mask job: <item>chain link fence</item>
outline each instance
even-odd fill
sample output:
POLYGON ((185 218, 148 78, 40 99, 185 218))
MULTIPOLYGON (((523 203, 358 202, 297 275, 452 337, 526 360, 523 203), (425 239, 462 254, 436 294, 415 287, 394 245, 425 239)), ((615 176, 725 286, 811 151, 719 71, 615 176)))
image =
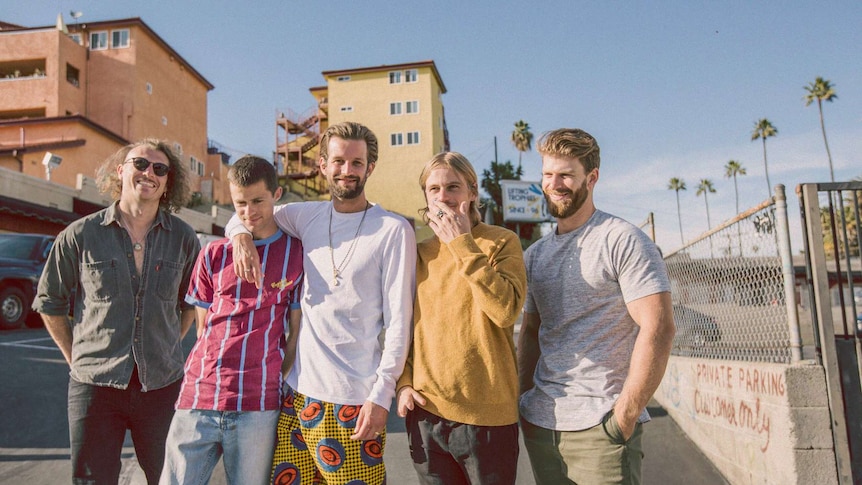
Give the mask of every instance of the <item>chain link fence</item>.
POLYGON ((786 299, 785 277, 783 270, 774 200, 770 199, 699 237, 665 258, 672 286, 673 312, 677 330, 672 353, 676 355, 715 359, 785 363, 791 363, 791 336, 786 299))

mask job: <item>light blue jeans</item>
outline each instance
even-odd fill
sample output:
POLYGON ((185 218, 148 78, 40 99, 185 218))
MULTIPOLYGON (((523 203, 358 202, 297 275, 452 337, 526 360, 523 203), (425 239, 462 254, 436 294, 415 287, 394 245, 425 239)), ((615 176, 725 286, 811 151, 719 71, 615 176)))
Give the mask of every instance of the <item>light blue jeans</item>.
POLYGON ((159 485, 207 484, 219 459, 222 456, 228 484, 267 485, 270 481, 273 454, 276 438, 276 428, 280 410, 243 412, 177 409, 174 415, 166 441, 165 462, 159 485))

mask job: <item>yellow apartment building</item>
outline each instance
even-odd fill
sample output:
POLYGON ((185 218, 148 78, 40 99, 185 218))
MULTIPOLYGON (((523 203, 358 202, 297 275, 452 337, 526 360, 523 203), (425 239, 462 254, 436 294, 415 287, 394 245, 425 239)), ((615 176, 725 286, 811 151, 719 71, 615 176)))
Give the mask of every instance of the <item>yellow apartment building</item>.
POLYGON ((379 154, 377 165, 366 186, 368 198, 389 210, 413 219, 420 239, 432 235, 417 214, 426 205, 418 181, 422 166, 435 154, 450 148, 442 96, 447 91, 433 60, 409 63, 329 71, 322 72, 326 85, 309 88, 318 105, 307 112, 298 114, 289 110, 279 113, 277 120, 276 157, 293 189, 308 197, 325 192, 325 183, 315 171, 319 150, 319 135, 328 125, 346 121, 356 121, 369 127, 378 136, 379 154))
POLYGON ((222 156, 207 144, 207 94, 214 86, 140 18, 89 22, 67 27, 59 15, 55 26, 29 28, 0 22, 0 167, 75 188, 79 173, 91 178, 102 161, 121 146, 145 137, 168 139, 190 169, 193 191, 202 192, 203 199, 226 203, 226 167, 222 156), (62 163, 48 173, 43 163, 48 153, 60 158, 62 163))

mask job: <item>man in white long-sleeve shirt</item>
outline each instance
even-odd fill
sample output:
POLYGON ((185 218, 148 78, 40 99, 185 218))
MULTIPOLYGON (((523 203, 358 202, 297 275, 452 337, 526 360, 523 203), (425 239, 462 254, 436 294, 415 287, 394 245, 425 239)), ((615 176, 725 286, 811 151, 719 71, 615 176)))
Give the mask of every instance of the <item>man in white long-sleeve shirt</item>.
MULTIPOLYGON (((278 440, 273 465, 273 483, 292 476, 300 479, 292 483, 307 483, 319 473, 328 483, 344 483, 357 479, 369 484, 385 482, 385 468, 382 460, 385 441, 385 425, 397 379, 402 371, 410 343, 416 255, 415 235, 407 220, 367 201, 363 188, 377 161, 377 138, 366 126, 350 122, 330 126, 322 136, 319 165, 329 184, 332 202, 308 202, 279 206, 274 216, 279 226, 289 234, 299 237, 303 243, 306 277, 301 305, 303 312, 295 362, 285 380, 285 396, 278 428, 278 440)), ((252 282, 261 280, 260 265, 249 235, 243 235, 242 223, 235 215, 225 232, 233 237, 236 271, 252 282)))

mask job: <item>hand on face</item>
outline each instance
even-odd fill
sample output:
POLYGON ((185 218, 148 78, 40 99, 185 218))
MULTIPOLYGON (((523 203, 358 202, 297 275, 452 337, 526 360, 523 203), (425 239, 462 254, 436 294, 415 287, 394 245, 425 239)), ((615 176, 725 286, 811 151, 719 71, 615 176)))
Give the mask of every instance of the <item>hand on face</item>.
POLYGON ((440 240, 444 243, 448 243, 462 234, 466 234, 471 232, 472 224, 469 214, 470 200, 460 202, 457 206, 453 208, 435 199, 429 206, 428 214, 429 220, 429 225, 440 240))

